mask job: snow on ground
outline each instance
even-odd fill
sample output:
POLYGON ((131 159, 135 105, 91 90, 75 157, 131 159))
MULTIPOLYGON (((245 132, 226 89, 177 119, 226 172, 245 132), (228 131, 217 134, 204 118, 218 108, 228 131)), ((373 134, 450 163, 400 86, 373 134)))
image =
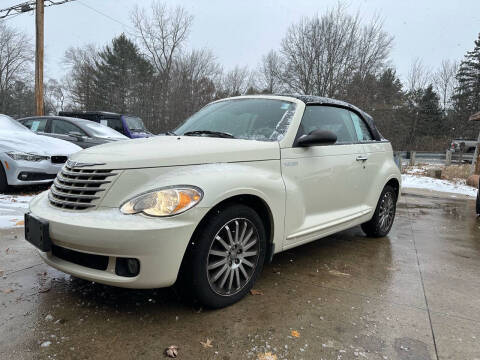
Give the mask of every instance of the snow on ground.
POLYGON ((0 194, 0 229, 4 228, 23 227, 23 217, 24 213, 28 210, 28 205, 30 201, 35 195, 8 195, 0 194))
POLYGON ((424 189, 437 191, 442 192, 455 193, 475 197, 477 196, 477 189, 466 185, 464 180, 457 180, 457 182, 454 182, 446 180, 432 178, 424 176, 418 176, 410 174, 402 174, 402 187, 407 188, 424 189))

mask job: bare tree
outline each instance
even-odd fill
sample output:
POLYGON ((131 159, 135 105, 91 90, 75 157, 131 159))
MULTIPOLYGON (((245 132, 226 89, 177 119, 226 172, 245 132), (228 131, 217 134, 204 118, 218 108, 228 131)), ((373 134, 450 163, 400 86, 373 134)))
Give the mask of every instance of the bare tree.
POLYGON ((136 30, 136 34, 141 47, 157 72, 155 77, 156 81, 153 90, 156 94, 157 98, 157 113, 163 115, 163 119, 157 118, 156 128, 168 127, 169 119, 169 115, 167 111, 169 98, 169 88, 174 64, 188 36, 193 18, 183 7, 170 8, 165 4, 158 1, 154 1, 151 6, 149 14, 144 8, 135 7, 131 15, 131 19, 136 30), (159 123, 162 119, 163 125, 159 123))
POLYGON ((12 28, 7 26, 4 22, 0 21, 0 112, 7 112, 8 103, 8 99, 12 92, 17 81, 23 81, 30 71, 30 66, 33 61, 33 48, 30 40, 28 36, 12 28))
POLYGON ((429 70, 425 66, 420 58, 415 58, 412 62, 410 69, 407 75, 406 83, 407 87, 407 91, 412 93, 421 89, 426 88, 429 83, 431 79, 431 74, 429 70))
POLYGON ((271 50, 267 55, 263 56, 261 64, 258 71, 260 86, 266 93, 273 94, 281 91, 282 87, 281 77, 283 64, 282 59, 279 54, 275 50, 271 50))
POLYGON ((55 79, 49 79, 45 85, 45 91, 44 89, 45 97, 45 106, 46 112, 54 115, 60 111, 63 111, 65 107, 66 94, 66 90, 65 85, 61 83, 55 79))
POLYGON ((456 61, 452 61, 443 59, 440 66, 437 70, 433 75, 433 82, 435 89, 440 96, 440 98, 443 110, 444 112, 450 105, 450 100, 456 86, 456 75, 458 68, 458 64, 456 61))
POLYGON ((358 14, 354 16, 347 14, 345 6, 340 4, 335 8, 328 11, 320 17, 304 18, 298 23, 291 26, 281 44, 281 52, 285 66, 280 78, 292 92, 314 94, 324 96, 333 96, 341 94, 354 75, 359 73, 362 77, 368 74, 376 74, 385 67, 392 44, 392 37, 383 31, 383 22, 378 16, 373 18, 368 24, 362 26, 362 20, 358 14))
POLYGON ((252 78, 251 73, 247 66, 241 67, 237 65, 231 70, 224 74, 224 75, 219 86, 222 92, 222 96, 236 96, 245 94, 250 86, 255 84, 252 84, 252 78))
POLYGON ((68 90, 68 96, 75 106, 79 107, 84 110, 95 110, 96 108, 97 100, 95 94, 95 79, 94 74, 95 64, 98 57, 98 51, 94 45, 88 45, 82 48, 70 48, 65 52, 64 64, 69 68, 69 72, 67 78, 66 86, 68 90))

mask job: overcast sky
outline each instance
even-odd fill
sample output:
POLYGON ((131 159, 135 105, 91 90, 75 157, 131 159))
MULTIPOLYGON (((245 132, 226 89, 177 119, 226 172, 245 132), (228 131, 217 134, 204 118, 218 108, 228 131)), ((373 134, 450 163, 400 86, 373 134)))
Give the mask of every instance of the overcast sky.
MULTIPOLYGON (((236 65, 256 67, 265 53, 272 49, 277 49, 289 25, 298 21, 301 17, 323 12, 337 4, 336 0, 167 0, 170 5, 181 5, 194 15, 194 21, 188 44, 190 48, 211 48, 219 61, 227 70, 236 65)), ((385 30, 394 37, 394 46, 390 59, 402 77, 406 75, 413 60, 417 57, 422 59, 425 65, 434 68, 444 59, 461 60, 466 51, 471 50, 480 30, 480 0, 350 0, 348 9, 352 14, 358 11, 366 20, 377 12, 383 17, 385 30)), ((45 11, 46 77, 60 78, 66 72, 61 62, 66 49, 72 46, 82 46, 91 42, 101 47, 121 32, 132 33, 132 29, 129 14, 134 4, 149 6, 151 0, 77 0, 67 4, 49 7, 45 11)), ((35 32, 33 12, 10 18, 7 23, 27 32, 33 39, 35 32)), ((25 1, 21 0, 0 0, 0 9, 25 1)))

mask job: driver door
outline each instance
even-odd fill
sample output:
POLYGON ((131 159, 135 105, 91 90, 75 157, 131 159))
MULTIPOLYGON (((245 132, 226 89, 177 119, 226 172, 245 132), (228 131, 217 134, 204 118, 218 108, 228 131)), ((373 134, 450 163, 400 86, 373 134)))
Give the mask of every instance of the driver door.
POLYGON ((362 203, 364 159, 365 155, 363 147, 359 144, 353 123, 348 111, 342 107, 319 105, 306 106, 297 137, 307 134, 314 130, 329 130, 337 135, 337 143, 330 145, 321 145, 306 147, 294 147, 281 149, 281 166, 286 188, 286 205, 285 228, 286 236, 285 249, 298 243, 307 242, 337 231, 343 225, 371 211, 362 203))

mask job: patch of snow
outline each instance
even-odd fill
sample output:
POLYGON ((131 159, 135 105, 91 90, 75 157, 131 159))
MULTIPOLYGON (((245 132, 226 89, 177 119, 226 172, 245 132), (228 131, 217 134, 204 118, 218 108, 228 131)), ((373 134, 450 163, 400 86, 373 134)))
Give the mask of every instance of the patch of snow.
POLYGON ((436 179, 424 176, 417 176, 409 174, 403 174, 402 177, 402 187, 405 188, 423 189, 436 191, 440 192, 444 192, 460 194, 472 197, 477 197, 477 189, 469 186, 464 183, 464 181, 455 183, 445 180, 440 179, 436 179))
POLYGON ((0 228, 9 228, 22 227, 23 225, 22 221, 24 213, 28 210, 29 203, 35 195, 6 195, 0 194, 0 228))

